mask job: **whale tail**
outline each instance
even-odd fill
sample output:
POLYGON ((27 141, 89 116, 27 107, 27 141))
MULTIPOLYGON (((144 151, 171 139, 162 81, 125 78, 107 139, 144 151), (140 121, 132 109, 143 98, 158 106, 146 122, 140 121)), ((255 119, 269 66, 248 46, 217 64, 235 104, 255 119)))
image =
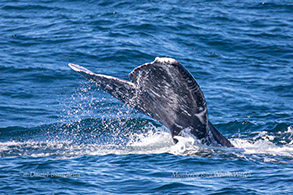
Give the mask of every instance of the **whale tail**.
POLYGON ((174 136, 181 135, 183 130, 187 130, 193 135, 209 144, 215 140, 218 144, 229 147, 234 146, 226 138, 219 133, 216 129, 208 120, 208 115, 205 98, 199 86, 191 74, 177 61, 171 58, 157 58, 153 62, 142 65, 134 69, 129 75, 131 82, 113 77, 100 74, 96 74, 79 65, 69 64, 71 68, 91 81, 95 82, 97 86, 123 102, 145 114, 155 119, 167 127, 171 132, 174 142, 178 143, 174 136))

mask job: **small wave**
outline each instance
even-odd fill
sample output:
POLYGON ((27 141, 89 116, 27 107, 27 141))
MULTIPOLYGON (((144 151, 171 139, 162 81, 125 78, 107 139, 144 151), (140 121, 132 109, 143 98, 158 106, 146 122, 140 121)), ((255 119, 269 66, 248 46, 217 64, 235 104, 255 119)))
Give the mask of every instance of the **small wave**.
POLYGON ((293 157, 293 145, 279 146, 278 146, 275 144, 268 140, 260 140, 253 142, 251 140, 241 139, 236 139, 232 140, 232 144, 233 143, 235 147, 244 149, 246 154, 264 154, 276 156, 282 156, 293 157))
POLYGON ((232 144, 237 148, 241 148, 244 150, 244 154, 262 155, 266 155, 265 161, 275 161, 274 159, 269 157, 276 156, 288 157, 292 158, 293 156, 293 140, 292 142, 293 131, 291 126, 289 126, 285 132, 279 132, 278 131, 276 135, 270 134, 266 131, 262 131, 258 133, 257 134, 253 139, 247 138, 235 138, 231 140, 232 144), (276 143, 274 140, 278 140, 280 141, 276 143), (285 140, 287 140, 292 140, 289 142, 285 140))

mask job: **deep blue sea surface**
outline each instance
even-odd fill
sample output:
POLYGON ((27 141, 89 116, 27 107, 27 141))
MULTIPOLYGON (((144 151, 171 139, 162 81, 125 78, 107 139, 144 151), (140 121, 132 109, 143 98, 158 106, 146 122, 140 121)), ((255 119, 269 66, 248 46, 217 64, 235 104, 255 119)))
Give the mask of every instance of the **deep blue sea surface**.
POLYGON ((85 0, 69 0, 9 1, 1 0, 0 8, 0 194, 196 194, 293 194, 293 4, 292 0, 256 0, 238 1, 234 0, 168 1, 147 0, 143 1, 85 0), (182 138, 175 146, 167 129, 156 121, 128 107, 90 83, 68 67, 68 63, 80 64, 97 73, 128 79, 128 73, 138 66, 154 60, 158 56, 168 56, 176 59, 190 71, 200 85, 206 98, 210 120, 224 136, 234 144, 236 148, 214 147, 196 144, 189 138, 182 138))

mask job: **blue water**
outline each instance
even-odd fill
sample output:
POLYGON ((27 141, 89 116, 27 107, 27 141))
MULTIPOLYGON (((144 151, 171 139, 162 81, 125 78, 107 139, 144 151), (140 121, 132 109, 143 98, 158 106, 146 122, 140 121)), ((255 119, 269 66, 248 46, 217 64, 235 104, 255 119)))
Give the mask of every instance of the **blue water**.
POLYGON ((160 1, 152 0, 146 1, 108 0, 92 1, 64 0, 60 1, 44 0, 30 2, 25 0, 13 1, 1 0, 0 5, 0 194, 44 194, 48 193, 65 194, 272 194, 293 194, 293 4, 291 0, 245 1, 160 1), (168 56, 176 59, 190 71, 200 85, 206 98, 210 121, 236 146, 235 148, 213 147, 198 144, 189 138, 182 138, 175 146, 167 129, 154 120, 129 108, 88 82, 68 67, 68 63, 80 64, 97 73, 128 79, 128 73, 141 64, 152 61, 158 56, 168 56))

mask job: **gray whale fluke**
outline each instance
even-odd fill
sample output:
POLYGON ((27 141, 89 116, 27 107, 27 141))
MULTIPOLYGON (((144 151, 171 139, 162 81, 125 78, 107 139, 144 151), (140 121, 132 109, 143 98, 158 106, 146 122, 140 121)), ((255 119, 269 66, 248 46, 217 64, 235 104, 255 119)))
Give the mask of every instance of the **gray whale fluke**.
POLYGON ((96 85, 116 98, 145 114, 155 119, 167 127, 171 132, 174 142, 178 143, 174 136, 183 135, 186 131, 205 143, 210 144, 216 143, 228 147, 233 147, 230 141, 225 138, 212 124, 208 119, 208 115, 206 103, 203 93, 198 84, 190 73, 177 61, 171 58, 161 58, 157 57, 153 62, 144 64, 134 69, 129 75, 130 81, 120 79, 110 76, 100 74, 96 74, 81 66, 73 64, 68 64, 72 69, 96 84, 96 85))

